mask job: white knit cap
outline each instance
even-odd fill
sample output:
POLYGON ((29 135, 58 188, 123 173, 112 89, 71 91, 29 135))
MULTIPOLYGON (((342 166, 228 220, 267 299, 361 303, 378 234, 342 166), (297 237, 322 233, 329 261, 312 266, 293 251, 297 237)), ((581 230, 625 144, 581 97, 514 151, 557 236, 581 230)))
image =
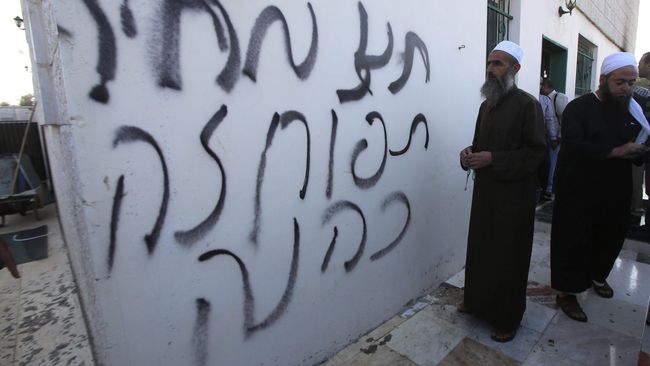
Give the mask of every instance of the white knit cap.
POLYGON ((628 66, 632 66, 637 67, 636 57, 632 53, 626 52, 616 52, 606 57, 603 61, 601 68, 601 75, 607 75, 616 70, 620 68, 628 66))
MULTIPOLYGON (((603 61, 601 68, 601 75, 607 75, 614 71, 624 67, 632 66, 637 70, 637 64, 635 56, 631 53, 627 52, 616 52, 606 57, 603 61)), ((635 141, 637 143, 644 144, 650 135, 650 126, 644 115, 643 111, 641 107, 634 98, 630 98, 628 110, 633 117, 638 121, 642 128, 635 141)))
POLYGON ((497 44, 493 51, 502 51, 507 53, 516 59, 517 63, 521 63, 523 56, 523 50, 519 45, 515 43, 510 41, 505 40, 497 44))

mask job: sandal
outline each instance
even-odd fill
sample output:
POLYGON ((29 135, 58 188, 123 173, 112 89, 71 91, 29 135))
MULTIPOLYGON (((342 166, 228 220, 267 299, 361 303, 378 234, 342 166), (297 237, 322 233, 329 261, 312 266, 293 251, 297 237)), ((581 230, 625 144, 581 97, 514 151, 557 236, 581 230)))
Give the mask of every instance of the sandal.
POLYGON ((472 312, 470 308, 463 302, 458 305, 457 305, 456 309, 459 313, 466 314, 471 314, 472 312))
POLYGON ((588 320, 587 316, 584 312, 577 300, 575 295, 566 295, 562 296, 558 295, 556 297, 556 303, 568 317, 574 320, 581 322, 587 322, 588 320))
POLYGON ((604 298, 612 298, 613 296, 613 290, 605 280, 604 284, 601 286, 598 285, 592 281, 594 291, 600 296, 604 298))
POLYGON ((503 332, 497 331, 491 334, 490 338, 494 341, 502 343, 509 342, 515 338, 517 332, 517 328, 515 330, 507 332, 503 332))

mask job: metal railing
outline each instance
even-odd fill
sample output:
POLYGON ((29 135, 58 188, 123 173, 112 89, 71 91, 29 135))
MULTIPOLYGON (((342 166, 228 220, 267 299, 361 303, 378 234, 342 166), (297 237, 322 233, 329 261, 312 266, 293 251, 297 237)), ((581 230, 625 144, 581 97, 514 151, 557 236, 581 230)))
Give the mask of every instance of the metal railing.
POLYGON ((509 23, 513 18, 509 13, 509 0, 488 0, 487 9, 487 36, 486 55, 501 41, 508 39, 509 33, 509 23))

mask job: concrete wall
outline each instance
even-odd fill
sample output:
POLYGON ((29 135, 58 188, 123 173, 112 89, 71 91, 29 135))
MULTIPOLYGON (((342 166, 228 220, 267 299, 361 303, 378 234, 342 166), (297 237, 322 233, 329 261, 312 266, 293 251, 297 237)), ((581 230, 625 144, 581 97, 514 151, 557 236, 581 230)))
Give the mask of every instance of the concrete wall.
POLYGON ((317 363, 400 310, 405 303, 459 270, 463 265, 471 188, 465 192, 465 173, 458 168, 458 151, 470 142, 480 98, 478 90, 484 76, 485 32, 466 30, 487 21, 484 2, 379 1, 365 2, 226 1, 205 7, 198 1, 49 1, 23 0, 36 74, 40 119, 45 125, 62 225, 99 363, 111 365, 289 365, 317 363), (386 52, 388 23, 392 32, 393 47, 386 52), (367 49, 359 51, 360 41, 367 32, 367 49), (222 27, 215 33, 215 17, 222 27))
POLYGON ((31 111, 31 107, 6 106, 7 107, 0 107, 0 121, 28 121, 30 117, 31 111))
MULTIPOLYGON (((574 98, 576 76, 578 39, 580 34, 596 46, 594 54, 595 58, 594 69, 592 73, 592 91, 598 87, 598 75, 602 61, 607 55, 621 50, 612 41, 597 28, 593 24, 579 9, 575 9, 572 15, 566 14, 562 17, 558 17, 557 5, 551 2, 529 1, 522 0, 525 6, 518 8, 514 21, 519 23, 514 28, 511 39, 521 43, 525 53, 525 60, 518 77, 519 86, 534 95, 538 95, 541 64, 542 46, 543 36, 567 49, 567 69, 566 92, 570 99, 574 98)), ((634 24, 638 15, 634 15, 634 24)))
POLYGON ((636 40, 636 33, 638 21, 639 0, 580 0, 576 3, 579 10, 590 20, 615 44, 620 48, 634 53, 634 48, 636 40))
MULTIPOLYGON (((465 174, 458 168, 458 150, 470 143, 484 75, 486 6, 484 2, 378 1, 358 3, 340 0, 308 3, 255 1, 214 3, 142 0, 136 2, 23 0, 39 103, 37 120, 44 124, 62 224, 98 361, 110 365, 165 365, 316 364, 400 310, 405 303, 459 270, 463 265, 471 187, 465 192, 465 174), (387 51, 389 22, 393 41, 387 51), (412 136, 410 148, 399 154, 412 136)), ((518 86, 537 95, 543 35, 568 49, 567 94, 573 97, 578 34, 597 45, 593 87, 602 58, 619 48, 579 10, 559 18, 555 2, 512 1, 511 39, 520 43, 526 52, 518 86)))

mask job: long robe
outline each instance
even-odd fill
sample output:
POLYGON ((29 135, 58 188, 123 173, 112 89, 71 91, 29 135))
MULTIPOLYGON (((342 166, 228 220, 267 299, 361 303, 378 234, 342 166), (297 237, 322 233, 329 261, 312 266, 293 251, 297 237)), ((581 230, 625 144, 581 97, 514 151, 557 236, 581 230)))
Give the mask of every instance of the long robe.
POLYGON ((591 92, 571 102, 564 111, 562 130, 562 149, 559 156, 556 177, 556 197, 554 205, 551 239, 551 282, 554 289, 565 292, 578 293, 590 288, 592 279, 602 283, 607 278, 620 251, 629 225, 629 212, 632 190, 632 161, 628 159, 606 158, 613 148, 634 140, 641 127, 627 111, 608 108, 591 92))
POLYGON ((473 152, 492 151, 492 165, 476 170, 469 229, 465 273, 464 303, 477 315, 483 318, 500 331, 511 331, 518 327, 525 310, 525 297, 533 237, 538 167, 546 153, 545 130, 541 106, 533 96, 519 89, 514 89, 501 100, 495 107, 491 108, 484 101, 479 110, 472 147, 473 152))

